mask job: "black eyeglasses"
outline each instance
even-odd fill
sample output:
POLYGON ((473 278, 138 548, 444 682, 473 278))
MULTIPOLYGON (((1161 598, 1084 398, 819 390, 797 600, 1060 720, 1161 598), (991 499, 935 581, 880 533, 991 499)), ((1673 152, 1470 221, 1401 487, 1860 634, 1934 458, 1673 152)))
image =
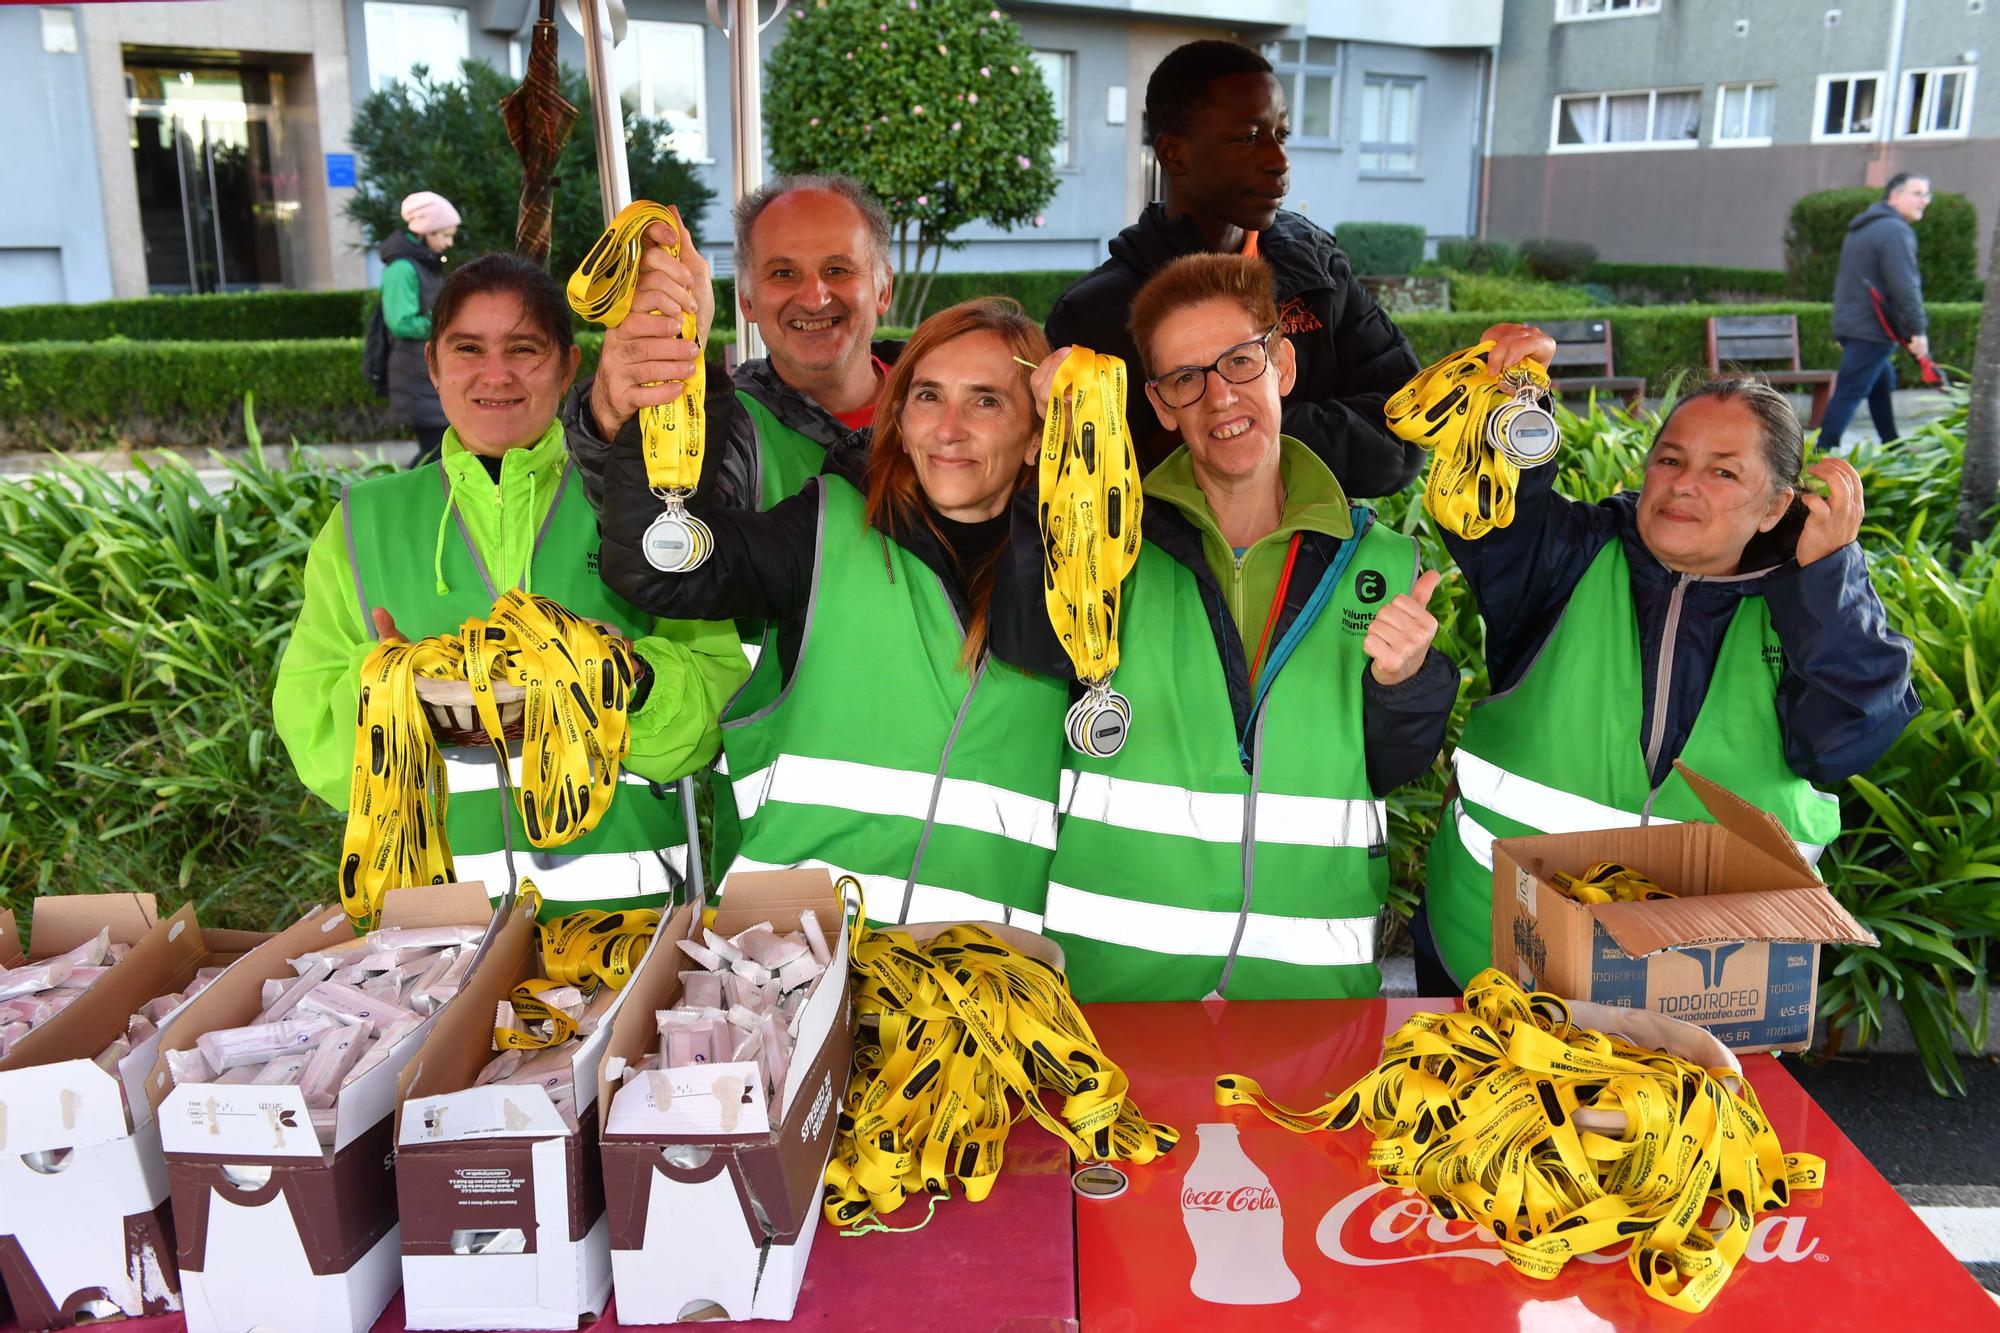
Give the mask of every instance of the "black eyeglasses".
POLYGON ((1208 365, 1177 368, 1146 382, 1169 408, 1184 408, 1197 402, 1205 392, 1207 375, 1212 371, 1230 384, 1247 384, 1262 376, 1269 368, 1272 344, 1280 330, 1274 326, 1262 336, 1228 348, 1208 365))

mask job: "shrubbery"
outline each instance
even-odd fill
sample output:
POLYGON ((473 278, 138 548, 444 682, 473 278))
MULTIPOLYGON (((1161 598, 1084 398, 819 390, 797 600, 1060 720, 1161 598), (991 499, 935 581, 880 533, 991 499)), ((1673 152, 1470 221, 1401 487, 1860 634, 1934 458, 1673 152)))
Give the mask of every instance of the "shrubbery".
POLYGON ((1508 275, 1519 271, 1519 255, 1508 241, 1467 237, 1454 237, 1439 240, 1435 258, 1442 267, 1458 272, 1508 275))
POLYGON ((1631 290, 1657 299, 1643 302, 1716 302, 1731 296, 1781 298, 1786 294, 1787 274, 1782 270, 1731 267, 1598 261, 1584 276, 1584 281, 1606 287, 1622 298, 1631 290))
POLYGON ((1518 248, 1522 268, 1529 276, 1553 282, 1580 282, 1599 258, 1595 247, 1584 241, 1553 239, 1532 239, 1521 242, 1518 248))
POLYGON ((1346 254, 1355 275, 1388 276, 1411 274, 1423 260, 1426 234, 1422 225, 1375 222, 1344 222, 1334 228, 1338 244, 1346 254))
MULTIPOLYGON (((1840 253, 1850 220, 1883 197, 1879 189, 1862 187, 1824 191, 1803 196, 1792 207, 1786 235, 1787 292, 1797 300, 1831 301, 1840 253)), ((1922 219, 1914 225, 1918 244, 1918 264, 1926 302, 1977 301, 1980 289, 1977 276, 1978 238, 1976 210, 1966 195, 1937 191, 1922 219)))

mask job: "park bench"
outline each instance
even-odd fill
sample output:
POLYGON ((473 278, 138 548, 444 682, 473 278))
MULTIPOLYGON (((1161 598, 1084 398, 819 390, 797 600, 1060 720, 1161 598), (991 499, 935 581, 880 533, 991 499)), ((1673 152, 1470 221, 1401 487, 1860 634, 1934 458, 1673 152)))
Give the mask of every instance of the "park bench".
POLYGON ((1566 392, 1587 393, 1596 390, 1623 396, 1628 412, 1638 412, 1648 381, 1642 376, 1614 374, 1612 327, 1606 319, 1551 320, 1539 326, 1555 340, 1556 349, 1551 361, 1551 384, 1558 396, 1566 392), (1597 373, 1571 375, 1558 373, 1567 367, 1581 367, 1597 373))
POLYGON ((1711 373, 1721 373, 1725 365, 1754 371, 1777 388, 1807 388, 1812 395, 1808 427, 1820 425, 1836 376, 1834 371, 1802 369, 1796 315, 1713 316, 1706 321, 1707 360, 1711 373), (1782 363, 1775 369, 1764 369, 1755 363, 1782 363))

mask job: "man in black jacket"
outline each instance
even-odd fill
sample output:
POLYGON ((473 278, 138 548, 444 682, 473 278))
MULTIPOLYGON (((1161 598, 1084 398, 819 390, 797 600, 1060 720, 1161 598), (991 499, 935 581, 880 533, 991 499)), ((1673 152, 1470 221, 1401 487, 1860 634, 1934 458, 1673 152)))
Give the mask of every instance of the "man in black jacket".
POLYGON ((1908 345, 1913 355, 1928 356, 1927 322, 1917 261, 1917 243, 1912 224, 1922 217, 1933 195, 1929 179, 1900 172, 1888 181, 1884 198, 1851 219, 1842 247, 1833 299, 1832 330, 1843 351, 1838 377, 1822 422, 1819 447, 1828 452, 1839 448, 1842 434, 1865 397, 1880 440, 1897 439, 1892 396, 1896 381, 1892 357, 1899 341, 1908 345))
POLYGON ((1283 403, 1282 429, 1321 455, 1351 498, 1391 495, 1417 477, 1423 453, 1391 435, 1384 424, 1383 404, 1420 369, 1408 342, 1359 283, 1331 234, 1279 206, 1288 190, 1287 109, 1282 88, 1261 55, 1230 41, 1204 40, 1185 44, 1167 55, 1147 82, 1144 133, 1166 176, 1166 195, 1109 244, 1112 257, 1061 296, 1046 321, 1052 346, 1081 345, 1123 357, 1129 369, 1128 415, 1143 467, 1149 470, 1179 443, 1160 426, 1139 383, 1158 368, 1144 369, 1127 326, 1131 301, 1146 280, 1177 256, 1204 251, 1259 254, 1273 269, 1282 329, 1297 351, 1298 381, 1283 403))

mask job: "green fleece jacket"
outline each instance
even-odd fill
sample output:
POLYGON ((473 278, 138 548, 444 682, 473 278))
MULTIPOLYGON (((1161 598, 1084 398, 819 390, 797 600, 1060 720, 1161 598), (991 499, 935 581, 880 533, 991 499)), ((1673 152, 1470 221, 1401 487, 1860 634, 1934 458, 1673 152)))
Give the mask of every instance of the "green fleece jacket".
POLYGON ((1349 500, 1331 471, 1311 450, 1292 437, 1280 435, 1280 464, 1285 500, 1278 527, 1237 555, 1221 532, 1217 518, 1197 482, 1190 453, 1184 444, 1147 475, 1143 484, 1147 502, 1166 502, 1182 512, 1201 534, 1204 555, 1221 588, 1247 654, 1255 654, 1277 592, 1292 534, 1302 530, 1316 531, 1342 540, 1352 535, 1349 500))
MULTIPOLYGON (((348 807, 361 667, 377 641, 362 620, 341 512, 335 508, 307 554, 303 605, 279 667, 273 698, 275 725, 304 784, 339 810, 348 807)), ((654 677, 645 701, 632 715, 628 769, 654 782, 671 782, 711 762, 719 747, 719 711, 749 673, 733 622, 655 620, 650 633, 633 644, 654 677)), ((499 587, 522 584, 535 540, 553 500, 567 455, 563 429, 557 421, 535 444, 506 454, 497 484, 451 429, 444 436, 441 462, 471 541, 499 587)), ((430 562, 434 533, 410 533, 409 559, 430 562)))

